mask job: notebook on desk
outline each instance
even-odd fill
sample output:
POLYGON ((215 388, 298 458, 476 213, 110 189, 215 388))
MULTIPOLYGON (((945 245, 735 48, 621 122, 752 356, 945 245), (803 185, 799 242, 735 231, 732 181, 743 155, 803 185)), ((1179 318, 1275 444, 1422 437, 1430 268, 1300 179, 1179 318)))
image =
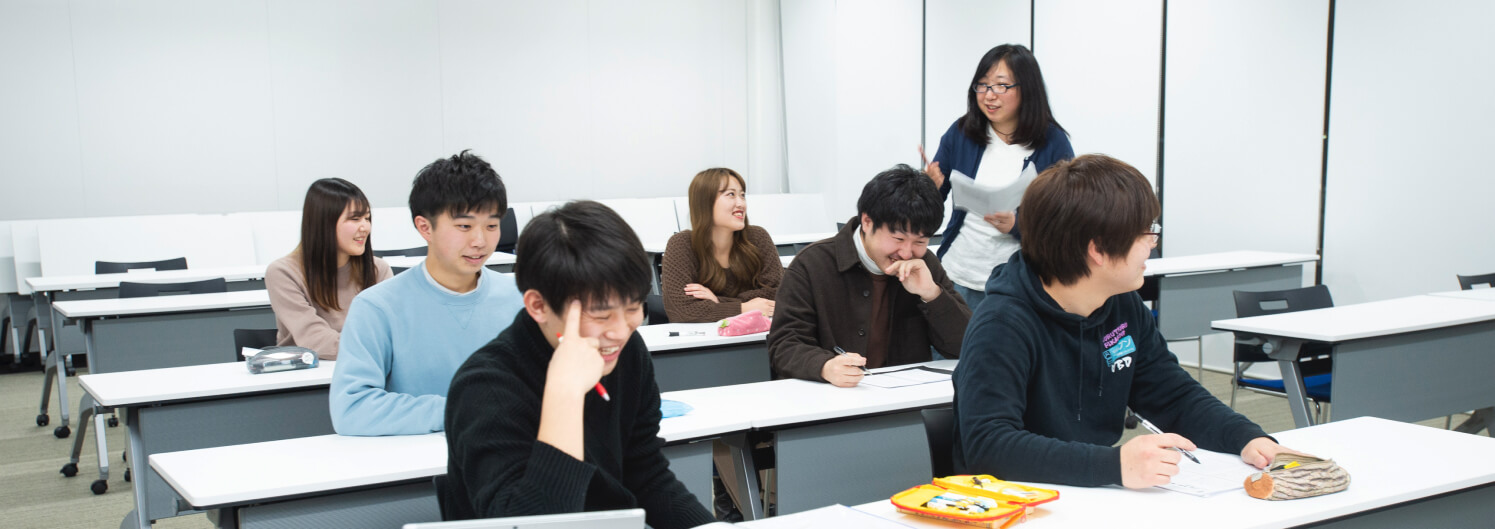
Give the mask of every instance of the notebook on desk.
POLYGON ((622 510, 497 518, 457 521, 404 524, 403 529, 641 529, 645 527, 645 511, 640 509, 622 510))

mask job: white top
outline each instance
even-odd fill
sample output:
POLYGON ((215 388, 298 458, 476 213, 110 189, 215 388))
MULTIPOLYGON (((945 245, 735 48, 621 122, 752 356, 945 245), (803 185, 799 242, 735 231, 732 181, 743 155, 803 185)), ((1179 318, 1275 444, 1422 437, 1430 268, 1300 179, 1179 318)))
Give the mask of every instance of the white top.
MULTIPOLYGON (((982 291, 994 267, 1006 262, 1020 247, 1016 238, 999 231, 978 214, 967 214, 965 218, 958 238, 941 260, 942 265, 953 282, 970 289, 982 291)), ((1018 182, 1023 172, 1025 160, 1034 152, 1027 144, 1008 144, 995 137, 992 131, 988 129, 989 143, 984 152, 974 180, 976 186, 985 189, 997 189, 1006 188, 1015 184, 1026 185, 1018 182)))
POLYGON ((149 456, 149 463, 191 506, 202 507, 237 504, 304 494, 342 490, 357 487, 428 478, 447 473, 447 452, 444 432, 431 434, 369 437, 328 435, 156 454, 149 456))
POLYGON ((250 290, 219 293, 148 297, 62 301, 53 303, 54 310, 65 317, 75 319, 115 316, 138 315, 265 307, 270 307, 268 290, 250 290))
POLYGON ((258 374, 250 374, 244 362, 232 362, 216 364, 82 375, 79 380, 84 389, 101 405, 111 407, 150 404, 173 401, 282 390, 307 387, 328 387, 336 362, 323 360, 317 368, 258 374))
POLYGON ((1313 254, 1298 254, 1256 251, 1232 251, 1189 256, 1148 259, 1144 276, 1168 275, 1229 270, 1234 269, 1270 266, 1318 261, 1318 256, 1313 254))
POLYGON ((1212 328, 1225 331, 1239 331, 1270 336, 1329 342, 1338 342, 1446 327, 1491 320, 1495 320, 1495 303, 1442 296, 1421 295, 1313 310, 1213 321, 1212 328))
POLYGON ((1439 292, 1430 294, 1434 296, 1487 301, 1495 301, 1495 288, 1483 288, 1481 289, 1439 292))
POLYGON ((108 288, 118 288, 120 281, 158 283, 170 283, 198 281, 223 277, 226 281, 256 280, 265 278, 266 264, 226 267, 204 268, 191 268, 183 270, 155 271, 139 271, 123 273, 33 277, 25 279, 34 291, 45 292, 108 288))
POLYGON ((766 343, 767 332, 737 336, 718 336, 716 322, 707 323, 673 323, 639 326, 637 331, 643 339, 646 346, 651 352, 655 352, 751 343, 766 343), (683 336, 669 337, 671 331, 680 332, 683 336), (684 335, 692 332, 705 333, 702 335, 684 335))
MULTIPOLYGON (((427 256, 387 256, 381 258, 392 267, 409 269, 424 262, 427 256)), ((485 266, 490 266, 510 264, 515 263, 515 254, 500 252, 494 252, 485 262, 485 266)))
POLYGON ((667 442, 719 436, 730 433, 751 429, 752 404, 751 400, 738 399, 733 394, 706 391, 713 388, 703 388, 662 393, 660 399, 678 401, 689 405, 694 409, 685 415, 661 420, 660 425, 659 437, 667 442))
MULTIPOLYGON (((1352 476, 1348 490, 1318 497, 1286 501, 1255 500, 1239 490, 1202 498, 1157 489, 1129 490, 1118 487, 1088 488, 1037 484, 1060 491, 1060 499, 1038 507, 1029 517, 1036 527, 1114 527, 1119 515, 1146 521, 1149 528, 1191 528, 1205 526, 1220 529, 1277 528, 1312 523, 1480 485, 1495 482, 1495 439, 1369 417, 1363 417, 1273 434, 1286 446, 1337 461, 1352 476), (1407 457, 1410 448, 1416 456, 1407 457)), ((887 499, 855 507, 912 526, 944 529, 956 526, 948 523, 896 512, 887 499)))

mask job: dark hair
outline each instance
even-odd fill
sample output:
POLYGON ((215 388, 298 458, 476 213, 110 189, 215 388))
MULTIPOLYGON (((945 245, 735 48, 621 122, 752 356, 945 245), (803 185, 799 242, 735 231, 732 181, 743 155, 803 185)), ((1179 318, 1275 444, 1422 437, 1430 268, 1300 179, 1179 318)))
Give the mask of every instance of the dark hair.
POLYGON ((1014 144, 1024 144, 1036 151, 1045 145, 1048 127, 1052 125, 1063 130, 1052 115, 1041 70, 1035 57, 1027 47, 1017 44, 1003 44, 990 49, 981 59, 970 83, 966 88, 967 112, 960 120, 960 128, 967 138, 979 145, 990 144, 990 122, 981 110, 977 95, 972 89, 986 74, 1000 62, 1005 61, 1014 76, 1021 98, 1018 110, 1018 125, 1011 138, 1014 144))
MULTIPOLYGON (((698 282, 712 291, 719 293, 726 292, 729 282, 729 273, 732 284, 741 285, 743 290, 763 287, 757 283, 757 276, 764 265, 756 247, 747 237, 745 228, 732 234, 732 246, 729 252, 728 268, 724 271, 716 261, 712 230, 714 226, 714 206, 726 179, 734 178, 746 194, 745 180, 738 172, 725 168, 713 168, 697 173, 688 189, 689 210, 692 228, 691 243, 697 264, 698 282)), ((743 223, 748 224, 746 212, 743 223)))
POLYGON ((454 216, 481 210, 495 209, 500 217, 506 214, 508 207, 505 187, 501 178, 486 161, 474 154, 469 149, 447 158, 439 159, 421 169, 415 177, 409 197, 409 207, 412 217, 423 216, 434 223, 436 217, 447 212, 454 216))
POLYGON ((552 311, 563 312, 568 301, 576 298, 584 303, 608 300, 615 296, 630 302, 642 302, 651 291, 652 279, 649 258, 633 229, 614 211, 601 203, 590 201, 572 201, 534 217, 525 227, 517 243, 514 273, 519 291, 537 290, 552 311))
POLYGON ((1056 163, 1030 183, 1021 201, 1022 211, 1018 218, 1018 228, 1023 235, 1021 249, 1024 259, 1046 284, 1056 280, 1063 285, 1072 285, 1089 274, 1087 256, 1090 242, 1094 242, 1100 252, 1113 258, 1124 258, 1139 238, 1160 215, 1160 205, 1151 185, 1138 170, 1124 162, 1102 154, 1091 154, 1056 163))
MULTIPOLYGON (((341 178, 325 178, 313 182, 307 191, 303 206, 299 245, 297 249, 311 302, 324 311, 340 311, 336 285, 338 244, 337 231, 344 210, 352 206, 352 216, 371 215, 370 202, 357 186, 341 178)), ((377 281, 371 235, 365 241, 365 252, 359 256, 350 256, 350 282, 365 290, 377 281)))
POLYGON ((873 230, 885 227, 898 231, 913 233, 923 236, 931 236, 937 231, 943 219, 943 201, 939 191, 927 175, 905 164, 900 164, 877 175, 865 185, 857 203, 858 213, 868 215, 873 223, 873 230))

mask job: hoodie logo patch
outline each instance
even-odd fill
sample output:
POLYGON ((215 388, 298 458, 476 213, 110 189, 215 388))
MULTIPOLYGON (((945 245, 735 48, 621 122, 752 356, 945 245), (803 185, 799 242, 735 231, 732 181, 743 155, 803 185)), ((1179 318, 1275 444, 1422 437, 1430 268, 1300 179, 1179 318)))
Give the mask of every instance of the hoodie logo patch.
POLYGON ((1111 367, 1112 373, 1127 368, 1132 364, 1132 359, 1129 355, 1137 350, 1133 338, 1125 333, 1128 327, 1128 323, 1122 323, 1119 327, 1107 334, 1103 340, 1103 345, 1107 348, 1104 353, 1104 358, 1111 367))

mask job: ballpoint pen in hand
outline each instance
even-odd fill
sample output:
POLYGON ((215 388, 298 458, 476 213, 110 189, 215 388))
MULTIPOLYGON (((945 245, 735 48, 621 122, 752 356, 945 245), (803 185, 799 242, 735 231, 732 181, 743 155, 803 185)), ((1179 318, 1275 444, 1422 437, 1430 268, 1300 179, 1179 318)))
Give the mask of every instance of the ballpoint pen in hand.
MULTIPOLYGON (((838 355, 845 355, 849 353, 838 346, 834 346, 833 351, 838 355)), ((870 375, 871 372, 863 366, 856 366, 861 370, 864 375, 870 375)))
MULTIPOLYGON (((1154 434, 1163 434, 1164 432, 1159 429, 1154 425, 1139 415, 1133 413, 1133 416, 1137 418, 1139 423, 1147 430, 1154 434)), ((1169 449, 1177 451, 1197 464, 1201 464, 1198 458, 1188 451, 1177 447, 1168 447, 1169 449)))

